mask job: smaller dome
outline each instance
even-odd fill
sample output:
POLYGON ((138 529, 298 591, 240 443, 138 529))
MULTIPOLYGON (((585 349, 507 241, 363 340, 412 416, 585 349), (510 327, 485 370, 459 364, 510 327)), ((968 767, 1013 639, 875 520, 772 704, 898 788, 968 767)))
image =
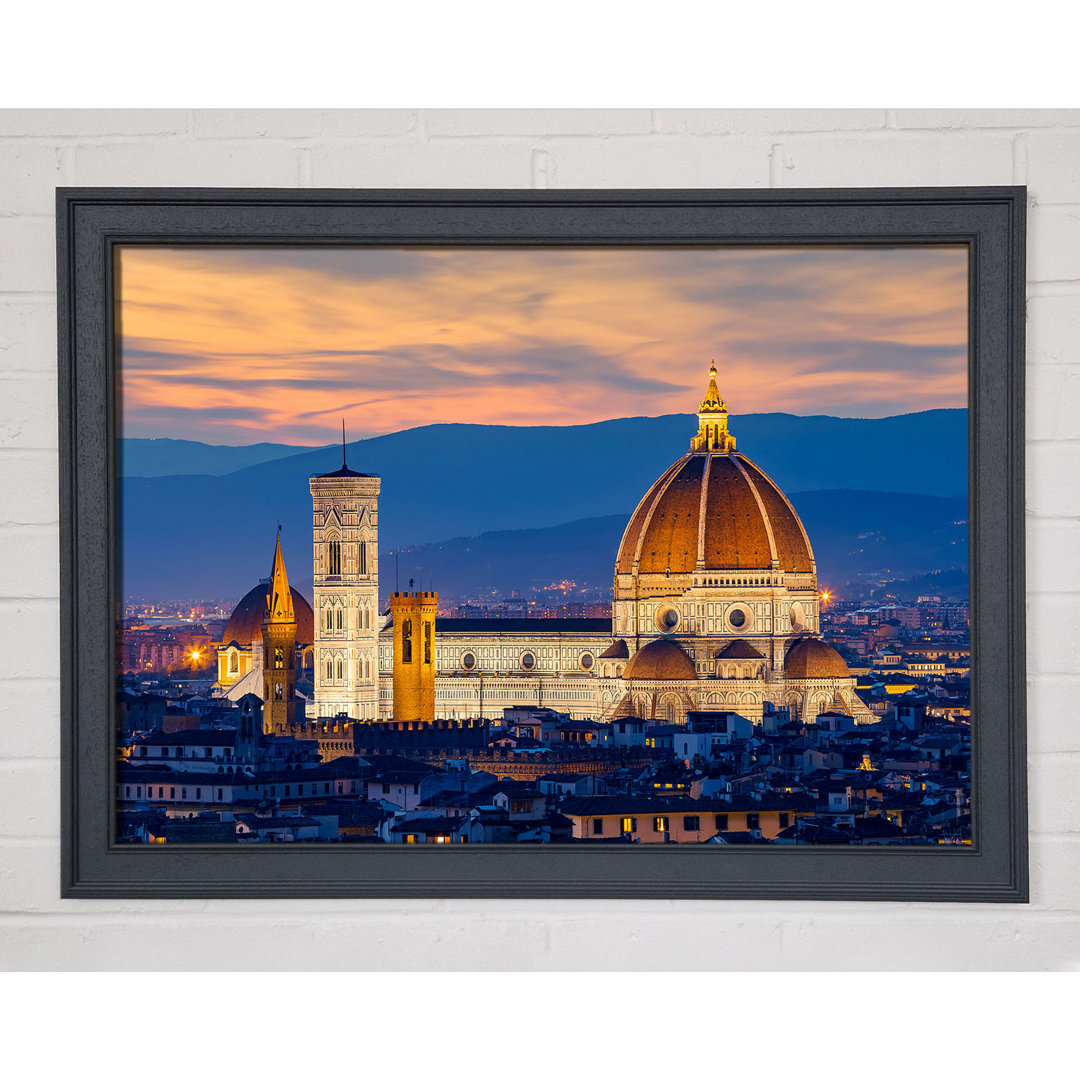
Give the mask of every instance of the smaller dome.
MULTIPOLYGON (((256 641, 262 641, 262 622, 266 607, 267 584, 261 582, 248 592, 235 607, 225 628, 221 644, 226 645, 233 641, 245 647, 256 641)), ((297 624, 297 641, 309 645, 314 639, 314 614, 310 604, 296 588, 290 587, 297 624)))
POLYGON ((604 652, 600 654, 600 659, 629 659, 629 653, 627 645, 624 639, 619 638, 614 641, 604 652))
POLYGON ((659 639, 651 642, 638 651, 626 666, 623 675, 623 679, 654 680, 693 680, 698 678, 693 662, 687 653, 675 642, 669 639, 659 639))
POLYGON ((787 652, 785 663, 785 676, 790 679, 810 679, 835 677, 848 678, 852 676, 846 663, 836 650, 819 639, 808 637, 796 641, 787 652))
POLYGON ((764 655, 742 638, 734 641, 725 648, 715 654, 714 659, 747 659, 760 660, 764 659, 764 655))

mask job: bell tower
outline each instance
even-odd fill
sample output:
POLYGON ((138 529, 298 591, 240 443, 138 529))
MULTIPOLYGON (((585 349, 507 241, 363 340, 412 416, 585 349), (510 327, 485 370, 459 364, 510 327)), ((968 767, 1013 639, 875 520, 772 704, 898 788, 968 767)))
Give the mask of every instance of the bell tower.
POLYGON ((307 714, 313 718, 332 717, 342 713, 357 721, 378 720, 379 692, 378 653, 379 614, 378 607, 378 514, 379 476, 354 471, 347 466, 343 425, 343 464, 338 471, 309 477, 313 508, 314 634, 314 700, 307 714))
POLYGON ((295 718, 296 638, 297 625, 291 591, 288 581, 282 552, 279 526, 272 569, 268 585, 262 627, 263 651, 263 732, 267 734, 282 733, 295 718))

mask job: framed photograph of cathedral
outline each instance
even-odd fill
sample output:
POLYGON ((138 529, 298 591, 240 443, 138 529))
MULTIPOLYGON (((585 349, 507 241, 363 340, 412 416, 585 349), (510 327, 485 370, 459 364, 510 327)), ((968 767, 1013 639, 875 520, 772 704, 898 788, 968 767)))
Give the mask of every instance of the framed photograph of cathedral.
POLYGON ((62 502, 64 896, 509 896, 1014 901, 1026 900, 1022 395, 1024 192, 1019 188, 793 191, 430 192, 64 189, 58 193, 62 502))

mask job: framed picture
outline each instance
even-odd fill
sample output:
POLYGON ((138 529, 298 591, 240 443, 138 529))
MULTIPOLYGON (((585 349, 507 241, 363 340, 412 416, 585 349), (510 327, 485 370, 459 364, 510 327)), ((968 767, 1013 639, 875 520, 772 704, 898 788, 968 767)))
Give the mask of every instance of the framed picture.
POLYGON ((1027 900, 1024 701, 1023 406, 1024 189, 1018 188, 772 191, 370 191, 63 189, 58 194, 62 567, 63 895, 133 897, 621 897, 1003 901, 1027 900))

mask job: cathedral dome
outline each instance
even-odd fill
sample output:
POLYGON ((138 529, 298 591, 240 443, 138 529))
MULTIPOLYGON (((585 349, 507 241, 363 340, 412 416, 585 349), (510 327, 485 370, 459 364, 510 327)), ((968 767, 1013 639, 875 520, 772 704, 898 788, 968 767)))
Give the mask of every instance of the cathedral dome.
POLYGON ((734 452, 690 452, 669 468, 650 488, 631 517, 618 551, 616 574, 685 574, 700 571, 780 570, 786 572, 812 572, 813 555, 806 533, 793 507, 773 481, 744 455, 734 452))
POLYGON ((847 664, 836 650, 821 640, 807 637, 796 641, 788 650, 785 660, 785 675, 788 679, 851 678, 847 664))
POLYGON ((647 644, 637 652, 627 665, 622 677, 629 680, 693 680, 698 677, 691 657, 674 641, 669 639, 658 639, 647 644))
MULTIPOLYGON (((221 643, 228 644, 233 641, 245 647, 255 641, 261 641, 263 617, 266 609, 267 583, 260 583, 248 592, 235 607, 224 630, 221 643)), ((314 639, 314 613, 309 603, 295 587, 290 588, 297 625, 296 640, 309 645, 314 639)))
POLYGON ((710 384, 698 411, 699 427, 688 454, 676 461, 649 489, 628 522, 616 559, 616 574, 684 575, 695 572, 775 570, 798 573, 814 573, 814 556, 803 525, 788 499, 761 469, 735 449, 735 440, 727 430, 727 407, 717 390, 715 364, 710 370, 710 384))

